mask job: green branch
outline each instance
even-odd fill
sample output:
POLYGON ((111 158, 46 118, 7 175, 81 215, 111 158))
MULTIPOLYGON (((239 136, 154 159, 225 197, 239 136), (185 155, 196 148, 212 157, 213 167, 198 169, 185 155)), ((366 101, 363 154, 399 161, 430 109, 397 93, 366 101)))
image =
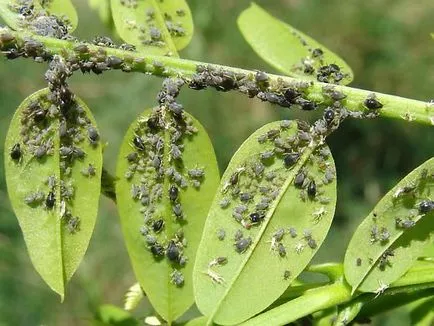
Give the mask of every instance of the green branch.
MULTIPOLYGON (((112 56, 122 61, 107 67, 113 69, 120 69, 127 72, 139 72, 164 77, 180 77, 189 83, 198 73, 198 67, 203 66, 219 71, 220 75, 243 76, 250 80, 255 80, 256 71, 171 57, 147 55, 146 53, 129 51, 113 48, 86 44, 87 49, 83 52, 77 49, 77 42, 33 35, 22 32, 15 32, 3 27, 0 31, 0 49, 7 54, 11 48, 17 49, 18 53, 28 57, 40 56, 35 51, 28 53, 29 47, 25 44, 31 39, 38 41, 43 46, 38 50, 46 59, 54 55, 61 55, 69 61, 81 66, 87 62, 102 63, 112 56)), ((434 125, 434 103, 419 101, 386 94, 376 93, 376 99, 380 101, 383 106, 380 110, 371 111, 365 107, 364 102, 373 92, 344 86, 326 84, 318 82, 308 82, 289 77, 269 74, 269 82, 271 86, 266 92, 282 95, 282 87, 294 87, 298 89, 303 88, 304 98, 322 107, 331 104, 330 88, 347 96, 341 103, 357 117, 357 113, 361 113, 361 117, 371 117, 380 116, 425 124, 434 125)), ((251 95, 240 87, 233 87, 243 93, 251 95)))

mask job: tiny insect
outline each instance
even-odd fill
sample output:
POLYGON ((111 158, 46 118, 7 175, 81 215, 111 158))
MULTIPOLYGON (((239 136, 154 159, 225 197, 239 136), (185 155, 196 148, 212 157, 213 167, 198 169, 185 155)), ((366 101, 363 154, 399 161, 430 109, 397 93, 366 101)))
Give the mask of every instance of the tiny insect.
POLYGON ((54 207, 56 199, 55 196, 54 192, 50 191, 47 196, 45 202, 46 208, 48 209, 52 209, 54 207))
POLYGON ((223 198, 219 203, 220 207, 223 209, 227 208, 230 204, 230 200, 227 198, 223 198))
POLYGON ((375 94, 370 94, 366 100, 365 99, 364 104, 368 109, 373 110, 377 110, 382 108, 383 106, 383 104, 376 99, 375 94))
POLYGON ((278 248, 278 252, 280 256, 281 257, 285 257, 287 253, 286 254, 286 249, 284 245, 280 242, 279 241, 278 248))
POLYGON ((154 221, 152 225, 152 227, 154 231, 154 232, 158 233, 159 232, 163 229, 164 225, 165 224, 163 219, 159 219, 155 221, 154 221))
POLYGON ((227 264, 228 260, 227 257, 218 257, 214 259, 208 264, 209 269, 210 268, 214 266, 222 266, 226 264, 227 264))
POLYGON ((201 168, 194 168, 196 169, 192 169, 188 170, 188 174, 190 178, 194 178, 198 179, 203 178, 205 174, 203 169, 201 168))
POLYGON ((288 168, 294 165, 298 160, 300 156, 300 154, 298 153, 289 153, 284 156, 284 162, 286 167, 288 168))
POLYGON ((387 228, 383 227, 380 229, 379 238, 380 242, 384 243, 388 242, 390 237, 390 233, 387 228))
POLYGON ((177 286, 177 287, 181 287, 183 286, 185 281, 182 272, 181 272, 177 270, 172 270, 174 271, 170 274, 171 282, 171 283, 177 286))
POLYGON ((290 227, 288 230, 289 233, 292 238, 296 238, 297 236, 297 232, 295 228, 294 227, 290 227))
POLYGON ((332 123, 335 116, 335 114, 333 110, 331 109, 327 109, 326 111, 325 109, 324 116, 324 120, 325 120, 327 124, 331 124, 332 123))
POLYGON ((135 136, 133 139, 133 143, 134 145, 137 149, 142 151, 145 150, 145 144, 142 138, 138 136, 135 136))
POLYGON ((172 207, 172 210, 175 215, 177 219, 182 219, 183 217, 183 213, 181 205, 178 203, 176 204, 172 207))
POLYGON ((356 261, 356 266, 361 266, 362 262, 362 259, 361 258, 357 258, 356 261))
POLYGON ((239 229, 238 229, 235 234, 234 237, 235 241, 237 241, 243 238, 243 234, 241 230, 239 229))
POLYGON ((217 238, 221 241, 223 241, 225 239, 226 233, 224 229, 221 228, 217 230, 217 238))
POLYGON ((307 189, 307 193, 309 197, 310 199, 311 197, 311 199, 315 197, 316 193, 317 193, 316 184, 314 180, 311 180, 308 185, 307 189))
POLYGON ((179 260, 180 256, 180 251, 178 247, 173 240, 170 240, 166 250, 166 255, 169 260, 173 262, 177 262, 179 260))
POLYGON ((164 252, 164 247, 160 244, 156 242, 152 245, 151 245, 150 249, 154 257, 158 258, 164 256, 165 250, 164 252))
POLYGON ((261 222, 261 220, 265 217, 257 212, 253 212, 255 213, 251 213, 249 216, 252 223, 257 223, 261 222))
POLYGON ((292 273, 288 270, 285 270, 283 275, 284 279, 284 280, 288 280, 290 278, 291 274, 292 273))
POLYGON ((169 197, 172 202, 175 202, 177 200, 179 192, 178 188, 176 186, 172 185, 169 189, 169 197))
POLYGON ((21 160, 22 154, 21 148, 19 143, 15 143, 17 144, 14 144, 10 152, 10 156, 12 160, 17 161, 21 160))
POLYGON ((430 200, 425 200, 421 202, 420 202, 418 206, 419 210, 419 211, 421 214, 425 214, 429 213, 434 210, 434 201, 430 200))
POLYGON ((252 242, 251 236, 247 238, 242 238, 235 242, 235 250, 239 253, 243 253, 248 249, 252 242))

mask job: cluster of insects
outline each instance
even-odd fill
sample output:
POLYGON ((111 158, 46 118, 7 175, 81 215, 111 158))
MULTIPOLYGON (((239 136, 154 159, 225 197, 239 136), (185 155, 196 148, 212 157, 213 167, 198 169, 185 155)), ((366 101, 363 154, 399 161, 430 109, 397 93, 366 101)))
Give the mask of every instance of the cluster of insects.
MULTIPOLYGON (((137 33, 137 38, 143 43, 141 44, 159 47, 164 47, 166 44, 163 33, 156 25, 156 20, 157 20, 155 11, 153 7, 150 7, 144 11, 146 18, 146 25, 139 23, 131 17, 124 18, 124 23, 128 30, 133 31, 137 33)), ((185 16, 185 9, 177 9, 172 16, 169 12, 163 12, 164 23, 171 37, 176 38, 186 35, 186 32, 181 21, 178 19, 185 16)), ((138 8, 138 4, 137 0, 120 0, 120 4, 128 8, 136 9, 138 8)))
MULTIPOLYGON (((369 241, 372 245, 377 244, 383 247, 388 247, 376 261, 368 256, 368 263, 371 265, 375 263, 378 268, 383 271, 388 267, 392 266, 391 257, 395 256, 394 250, 389 247, 392 238, 406 230, 410 229, 416 226, 417 222, 426 215, 434 211, 434 201, 426 197, 421 191, 427 182, 434 182, 434 173, 430 173, 426 168, 413 181, 409 182, 404 186, 398 188, 393 194, 391 199, 393 206, 397 211, 396 216, 392 217, 393 227, 386 225, 386 219, 390 218, 388 215, 382 218, 383 212, 377 211, 373 213, 372 225, 370 228, 369 241)), ((362 266, 363 262, 361 258, 356 258, 356 266, 362 266)))
MULTIPOLYGON (((79 230, 80 218, 72 214, 69 208, 74 198, 74 181, 71 176, 76 160, 83 161, 87 155, 83 145, 87 143, 92 147, 98 147, 99 133, 80 105, 76 102, 65 81, 71 73, 67 65, 60 57, 56 56, 50 61, 49 68, 45 75, 50 91, 40 93, 29 101, 26 107, 22 110, 20 118, 20 142, 13 145, 10 151, 10 158, 17 164, 44 164, 57 150, 59 155, 60 171, 60 181, 53 175, 47 176, 44 188, 48 188, 47 193, 39 189, 25 195, 24 202, 34 208, 42 206, 49 211, 58 206, 62 221, 70 233, 74 233, 79 230), (55 145, 58 140, 59 144, 55 145)), ((90 178, 96 174, 96 170, 93 164, 89 162, 87 167, 81 171, 82 175, 90 178)))
POLYGON ((183 252, 187 242, 182 231, 182 225, 186 223, 188 217, 183 210, 181 201, 183 192, 189 187, 199 189, 205 178, 205 170, 199 166, 187 167, 183 162, 184 140, 197 134, 197 130, 190 117, 185 114, 182 105, 175 101, 183 84, 181 79, 166 79, 157 97, 159 105, 148 115, 138 120, 133 132, 130 143, 131 151, 125 158, 129 166, 123 176, 131 185, 131 196, 133 201, 140 203, 140 212, 143 216, 143 224, 140 231, 150 252, 156 260, 162 260, 165 256, 175 269, 172 280, 175 285, 182 286, 179 268, 185 266, 188 259, 183 252), (165 225, 168 220, 179 225, 179 230, 172 236, 165 231, 165 225), (164 201, 171 206, 171 213, 167 214, 166 207, 160 204, 164 201))

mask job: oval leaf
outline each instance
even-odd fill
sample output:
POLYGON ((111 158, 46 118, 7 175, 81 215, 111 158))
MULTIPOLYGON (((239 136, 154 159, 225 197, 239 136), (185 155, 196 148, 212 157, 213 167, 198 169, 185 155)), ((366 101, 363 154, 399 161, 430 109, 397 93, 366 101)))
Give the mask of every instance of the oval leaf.
POLYGON ((25 29, 40 35, 61 38, 76 28, 78 20, 77 14, 70 0, 64 0, 36 1, 36 0, 24 2, 9 0, 0 0, 0 15, 10 27, 16 30, 25 29))
POLYGON ((365 292, 372 292, 381 293, 393 282, 403 275, 425 251, 427 247, 432 245, 432 235, 434 231, 434 203, 432 199, 434 187, 434 158, 427 161, 409 174, 382 199, 356 230, 347 249, 344 262, 345 276, 349 284, 353 287, 353 291, 358 290, 365 292))
POLYGON ((237 21, 240 30, 246 40, 257 54, 265 61, 278 70, 290 76, 301 77, 305 79, 337 84, 349 84, 353 79, 353 73, 350 67, 337 55, 313 39, 287 24, 279 20, 272 16, 256 4, 252 3, 250 7, 242 12, 237 21))
POLYGON ((111 0, 112 15, 117 30, 122 39, 136 46, 138 50, 142 50, 153 55, 165 55, 178 56, 177 51, 182 49, 187 46, 191 39, 193 34, 193 23, 191 13, 186 0, 171 0, 159 1, 155 0, 133 1, 111 0))
POLYGON ((327 145, 316 146, 310 142, 307 132, 297 128, 308 130, 306 124, 301 122, 282 121, 268 124, 257 131, 247 139, 233 157, 225 173, 210 210, 196 259, 194 274, 194 282, 196 302, 200 311, 218 324, 237 324, 262 311, 281 295, 288 286, 303 270, 313 257, 322 243, 329 229, 334 212, 336 199, 335 166, 327 145))
POLYGON ((118 158, 117 175, 119 179, 116 185, 117 206, 127 247, 136 277, 156 311, 169 323, 184 313, 194 302, 193 294, 192 273, 196 252, 206 215, 219 182, 219 172, 213 148, 205 130, 194 118, 184 112, 182 117, 174 117, 163 109, 148 109, 133 123, 127 132, 118 158))
POLYGON ((10 125, 5 144, 5 170, 9 197, 23 233, 32 263, 45 282, 63 298, 66 284, 71 278, 85 254, 95 223, 98 207, 102 162, 102 150, 97 138, 99 137, 95 125, 95 121, 86 105, 77 96, 69 106, 66 117, 59 108, 49 102, 49 89, 43 89, 26 98, 16 112, 10 125), (90 139, 88 131, 93 132, 90 139))

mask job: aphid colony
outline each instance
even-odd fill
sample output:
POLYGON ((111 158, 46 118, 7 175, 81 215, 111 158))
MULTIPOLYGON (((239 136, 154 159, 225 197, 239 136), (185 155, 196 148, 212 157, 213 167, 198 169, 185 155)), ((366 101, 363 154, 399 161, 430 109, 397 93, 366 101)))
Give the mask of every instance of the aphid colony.
MULTIPOLYGON (((383 220, 383 212, 373 212, 372 223, 369 232, 369 241, 372 245, 377 244, 383 247, 387 248, 383 253, 375 262, 373 258, 368 257, 368 261, 371 265, 376 263, 378 268, 382 271, 393 265, 389 258, 395 256, 394 250, 386 247, 390 246, 390 239, 396 237, 396 234, 405 231, 414 227, 420 219, 434 211, 434 201, 428 198, 422 192, 427 183, 434 183, 434 172, 429 173, 425 168, 417 177, 406 185, 397 189, 393 194, 391 199, 393 207, 396 207, 399 213, 393 218, 394 225, 392 228, 386 226, 387 221, 385 219, 390 219, 390 207, 386 212, 383 220), (404 207, 405 213, 402 212, 404 207)), ((356 266, 362 266, 362 259, 357 257, 356 266)))
MULTIPOLYGON (((86 114, 83 108, 76 102, 65 81, 71 73, 68 67, 60 57, 56 56, 49 64, 49 68, 45 75, 50 91, 40 93, 37 98, 32 99, 22 111, 20 121, 21 125, 20 134, 20 142, 13 145, 10 154, 11 160, 18 164, 44 164, 48 157, 54 155, 56 137, 61 141, 57 150, 60 160, 60 180, 57 180, 55 175, 47 176, 47 182, 38 189, 27 194, 24 198, 24 202, 33 208, 42 207, 47 210, 52 210, 57 206, 63 223, 70 233, 74 233, 79 230, 80 218, 71 214, 69 206, 74 198, 74 181, 70 176, 76 160, 84 160, 86 155, 83 145, 87 142, 92 148, 98 146, 99 136, 98 132, 86 114), (48 188, 47 192, 42 191, 43 188, 48 188)), ((80 172, 89 179, 96 174, 96 168, 91 163, 80 172)))
MULTIPOLYGON (((233 249, 237 254, 243 254, 248 251, 253 244, 263 223, 268 223, 269 213, 274 211, 274 206, 279 204, 276 200, 281 200, 282 192, 292 169, 297 165, 305 150, 311 146, 316 148, 299 169, 291 182, 293 187, 299 192, 301 202, 317 203, 312 210, 312 220, 307 219, 313 226, 321 222, 322 218, 327 212, 326 206, 331 199, 324 196, 322 188, 332 182, 335 177, 334 166, 329 163, 330 151, 324 146, 315 144, 322 141, 323 131, 319 132, 316 126, 309 126, 306 122, 294 121, 281 121, 279 124, 256 137, 261 150, 255 154, 250 154, 246 159, 223 178, 220 193, 219 204, 222 214, 219 219, 228 216, 241 228, 235 229, 233 238, 229 237, 228 241, 232 241, 233 249)), ((317 249, 318 243, 314 236, 315 228, 307 228, 298 230, 293 226, 281 226, 272 232, 269 240, 259 239, 270 244, 270 252, 281 259, 286 258, 289 250, 293 250, 296 254, 301 254, 305 248, 317 249)), ((204 271, 214 283, 224 283, 224 279, 212 266, 217 266, 212 260, 204 271)), ((223 225, 216 230, 216 238, 221 241, 226 241, 227 226, 223 225)), ((284 270, 284 279, 290 278, 290 271, 284 270)), ((340 117, 336 115, 336 123, 340 122, 340 117)), ((334 126, 326 127, 328 133, 334 126)), ((292 223, 289 216, 288 224, 292 223)))
MULTIPOLYGON (((151 6, 144 11, 144 15, 146 16, 146 24, 143 24, 135 20, 134 16, 126 17, 124 19, 124 23, 127 29, 136 33, 137 33, 137 38, 141 41, 143 45, 161 47, 166 46, 165 36, 163 31, 157 27, 158 18, 156 18, 156 12, 151 6)), ((162 13, 165 26, 171 37, 174 38, 185 36, 186 32, 183 26, 182 19, 185 15, 185 11, 182 9, 178 9, 172 14, 165 12, 162 13)), ((137 0, 119 0, 121 5, 131 9, 140 10, 140 15, 142 15, 143 7, 138 8, 138 4, 137 0)))
POLYGON ((189 187, 200 188, 201 184, 205 178, 205 170, 199 166, 185 166, 183 161, 184 141, 185 137, 193 137, 198 132, 192 121, 184 112, 182 105, 175 101, 183 82, 179 79, 166 79, 157 97, 159 106, 147 116, 139 119, 131 137, 130 143, 131 151, 125 158, 128 164, 124 177, 131 185, 131 197, 133 201, 140 203, 140 212, 143 216, 143 225, 140 230, 149 251, 156 260, 160 260, 165 257, 173 265, 172 282, 178 286, 183 286, 182 274, 178 269, 186 264, 188 259, 183 253, 187 242, 182 231, 182 227, 188 217, 184 212, 181 202, 183 192, 189 187), (167 222, 178 224, 178 231, 174 234, 169 234, 164 230, 167 222), (172 208, 169 215, 166 209, 167 204, 172 208))

